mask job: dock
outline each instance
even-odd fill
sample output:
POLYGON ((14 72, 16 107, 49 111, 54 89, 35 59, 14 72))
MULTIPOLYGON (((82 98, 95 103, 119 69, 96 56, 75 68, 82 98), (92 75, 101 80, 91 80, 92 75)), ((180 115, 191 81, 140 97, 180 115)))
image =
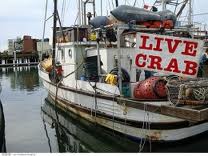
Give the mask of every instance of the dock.
POLYGON ((10 67, 27 66, 31 66, 38 65, 38 63, 39 57, 37 52, 35 53, 18 53, 14 56, 15 55, 1 54, 0 57, 0 67, 10 67))
POLYGON ((8 64, 0 64, 0 68, 3 67, 14 67, 27 66, 35 66, 39 64, 39 62, 31 62, 29 63, 22 63, 8 64))

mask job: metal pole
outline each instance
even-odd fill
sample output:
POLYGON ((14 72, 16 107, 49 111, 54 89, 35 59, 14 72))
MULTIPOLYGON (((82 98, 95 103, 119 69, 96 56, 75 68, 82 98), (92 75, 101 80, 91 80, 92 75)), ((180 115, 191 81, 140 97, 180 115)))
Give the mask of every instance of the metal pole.
POLYGON ((118 37, 117 42, 117 48, 118 48, 117 52, 118 66, 118 81, 120 93, 122 96, 122 78, 121 63, 121 44, 120 46, 121 43, 120 38, 123 31, 124 30, 122 30, 119 28, 118 27, 117 34, 117 39, 118 37))
POLYGON ((57 0, 54 0, 54 11, 53 15, 54 13, 53 18, 53 39, 52 52, 53 56, 52 54, 52 65, 55 66, 55 59, 56 45, 56 32, 57 18, 57 0))

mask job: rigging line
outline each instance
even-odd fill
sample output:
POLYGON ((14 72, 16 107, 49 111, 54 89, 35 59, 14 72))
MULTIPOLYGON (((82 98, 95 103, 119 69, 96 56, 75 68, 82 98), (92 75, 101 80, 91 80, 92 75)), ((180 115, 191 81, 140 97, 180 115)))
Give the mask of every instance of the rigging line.
POLYGON ((62 0, 61 12, 60 19, 62 21, 63 16, 64 4, 65 0, 62 0))
MULTIPOLYGON (((114 131, 115 125, 115 111, 114 113, 115 109, 115 96, 113 96, 113 134, 115 130, 114 131)), ((116 92, 116 91, 115 90, 115 92, 116 92)), ((114 92, 114 94, 115 94, 115 93, 114 92)))
POLYGON ((64 42, 65 42, 65 36, 62 25, 59 14, 58 10, 57 13, 56 13, 59 24, 60 28, 59 29, 61 32, 64 42))
POLYGON ((143 0, 143 7, 145 4, 145 0, 143 0))
POLYGON ((58 100, 57 102, 58 97, 58 93, 59 85, 61 82, 60 80, 56 85, 56 89, 55 100, 55 111, 57 123, 59 124, 59 117, 57 113, 57 108, 58 100))
POLYGON ((74 25, 76 25, 77 19, 78 21, 79 13, 77 13, 76 20, 75 18, 74 25))
POLYGON ((135 8, 135 6, 137 2, 137 0, 135 0, 133 5, 135 8))
POLYGON ((83 65, 84 61, 84 59, 80 64, 75 70, 63 77, 61 79, 58 83, 58 86, 63 80, 63 79, 68 77, 73 74, 83 65))
POLYGON ((55 114, 56 116, 55 127, 57 130, 57 140, 59 144, 60 133, 59 135, 59 129, 58 131, 59 128, 63 131, 62 127, 59 121, 58 111, 57 108, 58 110, 57 104, 58 100, 57 102, 58 90, 58 86, 60 85, 61 81, 61 80, 57 83, 56 87, 56 91, 55 102, 55 114))
MULTIPOLYGON (((142 137, 141 135, 141 140, 139 146, 139 152, 143 152, 142 151, 144 147, 144 145, 146 141, 146 135, 143 133, 142 132, 140 133, 144 135, 142 137), (144 138, 143 139, 143 137, 144 137, 144 138)), ((145 131, 146 119, 146 104, 144 104, 144 119, 142 125, 142 130, 145 131)))
POLYGON ((96 94, 97 96, 96 84, 95 82, 95 89, 94 96, 95 100, 94 98, 95 102, 95 109, 94 107, 95 111, 95 124, 96 124, 97 110, 98 101, 97 103, 97 98, 96 94))
POLYGON ((67 8, 66 6, 66 11, 64 12, 68 12, 70 4, 70 0, 68 0, 68 4, 66 4, 67 8))
MULTIPOLYGON (((56 89, 55 100, 54 99, 55 103, 55 111, 57 109, 56 106, 57 108, 57 104, 58 100, 57 102, 58 95, 58 92, 59 86, 63 80, 65 78, 66 78, 76 72, 81 66, 84 62, 84 60, 74 71, 63 77, 61 79, 56 85, 56 89)), ((56 116, 58 124, 59 124, 59 118, 57 113, 56 112, 56 116)))
POLYGON ((83 61, 77 68, 76 70, 75 68, 75 70, 64 77, 62 77, 60 81, 56 84, 56 88, 55 101, 54 99, 55 103, 55 110, 56 114, 55 112, 56 116, 57 124, 55 125, 59 126, 60 125, 59 120, 59 118, 57 110, 57 106, 58 100, 57 102, 58 96, 58 92, 59 86, 63 80, 63 78, 66 78, 74 73, 80 68, 83 63, 83 61))
MULTIPOLYGON (((150 133, 151 127, 151 123, 149 117, 149 112, 148 115, 148 129, 150 133)), ((149 143, 150 153, 152 150, 152 142, 150 137, 149 139, 149 143)))
POLYGON ((148 134, 147 135, 148 131, 147 133, 148 129, 148 112, 146 112, 146 113, 145 117, 146 115, 145 125, 144 129, 147 130, 146 133, 144 140, 144 142, 142 146, 142 150, 143 150, 146 143, 148 134))
MULTIPOLYGON (((114 93, 113 100, 113 134, 115 134, 115 129, 114 131, 115 127, 115 111, 114 113, 115 109, 115 104, 116 96, 116 92, 118 89, 117 87, 114 93)), ((117 105, 116 106, 119 104, 117 103, 116 102, 117 105)))
POLYGON ((1 117, 1 130, 0 134, 1 138, 0 145, 1 143, 2 151, 3 149, 5 153, 6 151, 6 147, 5 143, 6 145, 5 134, 5 119, 3 106, 1 100, 0 101, 0 106, 1 114, 2 112, 0 119, 1 117))
MULTIPOLYGON (((186 22, 186 18, 183 19, 185 20, 181 21, 185 23, 186 22)), ((188 17, 188 10, 186 13, 186 17, 188 17)))
POLYGON ((60 19, 62 23, 64 22, 65 10, 66 5, 65 7, 66 3, 66 0, 63 0, 62 3, 61 17, 61 19, 60 19))
MULTIPOLYGON (((43 51, 43 43, 45 35, 46 25, 47 12, 48 8, 48 0, 46 0, 45 6, 45 10, 44 21, 44 25, 42 37, 41 48, 42 53, 43 51)), ((42 58, 41 57, 41 59, 42 59, 42 58)))
POLYGON ((127 4, 131 6, 131 5, 128 0, 125 0, 125 5, 127 5, 127 4))
POLYGON ((52 150, 50 138, 48 134, 47 128, 44 118, 44 116, 42 121, 43 121, 44 128, 48 142, 50 154, 51 152, 52 154, 52 150))
POLYGON ((108 6, 110 12, 112 10, 111 7, 110 1, 108 0, 108 6))
MULTIPOLYGON (((127 110, 126 103, 123 103, 123 107, 124 107, 123 111, 123 115, 125 116, 124 120, 125 119, 124 125, 125 123, 125 134, 127 134, 127 110)), ((125 135, 126 137, 128 136, 126 135, 125 135)))
MULTIPOLYGON (((203 13, 193 14, 190 16, 197 16, 208 15, 208 12, 203 13)), ((189 17, 187 16, 180 16, 181 18, 184 17, 189 17)))
POLYGON ((0 82, 0 94, 2 91, 2 86, 0 82))
MULTIPOLYGON (((175 7, 174 14, 176 13, 177 5, 175 7)), ((178 5, 178 1, 180 0, 177 0, 176 4, 177 3, 178 5)))
MULTIPOLYGON (((140 4, 137 0, 137 6, 140 7, 140 4)), ((141 8, 143 8, 142 6, 141 8)))
POLYGON ((113 9, 115 8, 113 0, 111 0, 113 9))
POLYGON ((143 145, 142 146, 142 150, 143 150, 146 143, 147 139, 150 139, 146 137, 148 137, 148 132, 147 131, 151 132, 149 130, 149 111, 148 113, 146 109, 146 116, 147 118, 145 122, 145 127, 146 133, 143 145))
POLYGON ((108 6, 107 8, 108 4, 107 0, 105 2, 105 4, 106 8, 105 6, 106 11, 106 15, 108 15, 108 6))
POLYGON ((53 17, 53 15, 52 15, 48 17, 45 21, 47 21, 53 17))
POLYGON ((65 20, 66 10, 67 5, 65 4, 67 4, 67 0, 65 0, 64 10, 63 13, 63 17, 62 22, 63 24, 65 20))

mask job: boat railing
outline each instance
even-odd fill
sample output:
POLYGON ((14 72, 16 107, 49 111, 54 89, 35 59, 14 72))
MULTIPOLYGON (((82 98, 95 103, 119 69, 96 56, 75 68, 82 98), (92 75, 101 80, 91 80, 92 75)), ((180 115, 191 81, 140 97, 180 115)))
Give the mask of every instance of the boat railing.
POLYGON ((197 28, 186 29, 188 28, 186 27, 176 27, 172 29, 156 28, 148 28, 142 25, 137 25, 133 24, 129 23, 131 24, 112 24, 104 26, 105 27, 97 28, 96 28, 91 31, 97 32, 102 30, 105 29, 111 28, 115 29, 119 30, 118 29, 138 31, 138 32, 142 31, 140 32, 160 32, 162 31, 167 33, 174 32, 185 32, 189 31, 193 32, 197 31, 197 28))

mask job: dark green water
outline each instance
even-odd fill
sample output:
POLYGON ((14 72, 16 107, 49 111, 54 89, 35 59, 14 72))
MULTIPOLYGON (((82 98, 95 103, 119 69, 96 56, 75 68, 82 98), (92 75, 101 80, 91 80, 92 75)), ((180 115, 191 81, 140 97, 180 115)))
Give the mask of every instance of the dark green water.
MULTIPOLYGON (((99 127, 83 120, 73 114, 64 112, 58 109, 53 107, 47 98, 47 92, 43 87, 39 79, 37 67, 20 67, 18 68, 4 68, 0 69, 0 80, 2 87, 1 99, 4 109, 6 132, 6 144, 7 152, 33 152, 37 153, 42 152, 117 152, 139 152, 140 147, 140 143, 136 143, 129 140, 124 136, 119 136, 113 132, 99 127)), ((190 140, 189 140, 178 143, 166 144, 150 144, 147 140, 144 145, 143 152, 149 152, 150 150, 153 152, 208 152, 208 134, 206 133, 190 140)), ((143 141, 141 145, 143 145, 143 141)))

